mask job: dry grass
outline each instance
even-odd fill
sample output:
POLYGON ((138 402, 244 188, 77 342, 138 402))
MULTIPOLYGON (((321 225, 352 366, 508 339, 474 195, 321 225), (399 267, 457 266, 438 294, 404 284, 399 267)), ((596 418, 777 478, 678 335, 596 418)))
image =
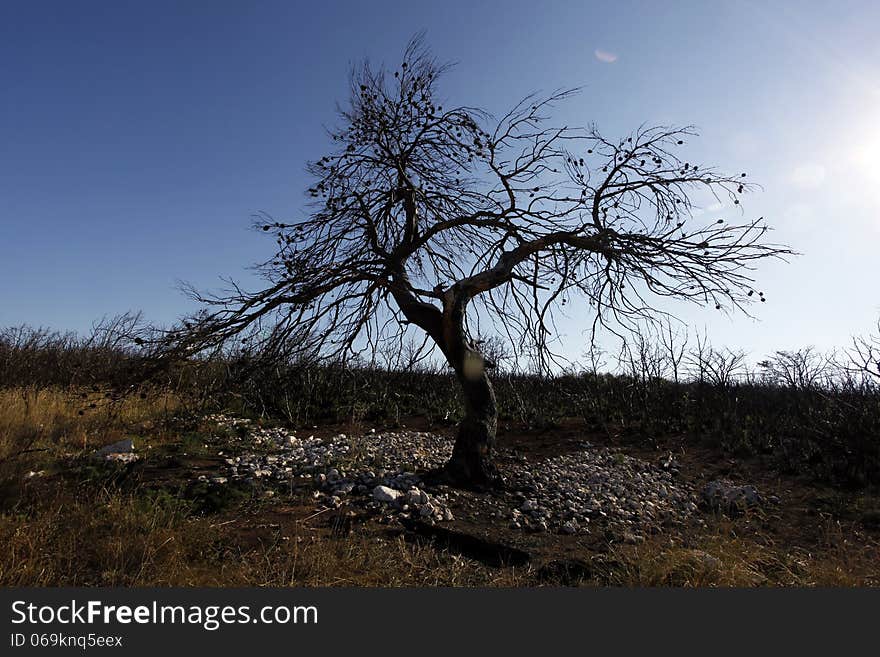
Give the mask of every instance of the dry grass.
MULTIPOLYGON (((24 388, 0 391, 0 546, 0 586, 516 586, 555 585, 567 580, 540 577, 535 568, 494 568, 428 544, 410 542, 373 523, 358 526, 342 537, 266 501, 246 497, 230 501, 221 511, 204 516, 193 502, 179 497, 177 490, 111 485, 112 477, 77 472, 88 462, 75 456, 124 437, 149 435, 152 443, 180 441, 182 437, 168 433, 164 421, 180 409, 183 402, 171 395, 134 396, 112 402, 101 392, 72 393, 64 390, 24 388), (45 477, 27 477, 28 469, 46 468, 45 477)), ((880 584, 880 548, 876 537, 844 523, 833 513, 822 513, 813 525, 786 520, 732 521, 711 518, 707 528, 692 528, 674 536, 657 536, 639 545, 610 546, 608 553, 582 555, 592 565, 579 583, 586 585, 643 586, 859 586, 880 584)))
POLYGON ((170 498, 151 499, 104 490, 89 498, 66 493, 22 512, 0 514, 0 542, 6 547, 0 558, 0 586, 490 586, 495 585, 514 586, 527 582, 514 569, 493 569, 425 545, 409 543, 401 537, 359 530, 345 537, 316 536, 294 531, 284 533, 279 529, 263 531, 258 540, 243 535, 233 524, 189 514, 185 505, 170 498))
MULTIPOLYGON (((514 586, 554 585, 559 582, 538 579, 533 569, 493 568, 427 544, 413 543, 370 527, 359 528, 344 538, 278 528, 263 531, 257 540, 244 537, 233 524, 189 514, 185 506, 104 490, 89 499, 67 495, 24 512, 0 514, 0 542, 6 547, 0 559, 0 586, 514 586)), ((838 544, 820 553, 763 545, 751 538, 738 538, 719 532, 704 537, 695 545, 649 543, 613 549, 580 585, 709 587, 798 586, 868 586, 880 584, 876 567, 876 553, 845 544, 841 534, 838 544)))
POLYGON ((613 568, 606 573, 608 584, 629 586, 723 587, 787 586, 808 587, 835 587, 880 586, 880 552, 876 541, 861 543, 853 540, 853 533, 836 522, 826 519, 821 529, 825 539, 823 543, 809 550, 795 545, 776 544, 765 535, 738 535, 735 525, 722 519, 709 531, 680 540, 659 538, 639 545, 618 547, 611 551, 613 568))
POLYGON ((0 508, 0 586, 337 586, 518 585, 521 579, 518 573, 487 568, 464 558, 379 532, 358 530, 343 538, 315 536, 312 532, 294 530, 287 535, 272 530, 255 542, 242 536, 235 524, 196 514, 190 504, 171 495, 139 490, 127 491, 102 483, 100 478, 80 482, 72 468, 80 454, 128 436, 151 434, 150 443, 162 443, 164 421, 182 407, 182 401, 170 394, 133 395, 114 402, 101 391, 72 392, 60 389, 19 388, 0 390, 0 479, 7 497, 0 508), (48 476, 28 478, 27 471, 46 467, 48 476))
POLYGON ((108 393, 91 389, 72 391, 55 388, 24 387, 20 388, 0 389, 0 462, 11 460, 23 452, 32 454, 38 451, 80 451, 103 446, 133 432, 153 430, 161 420, 169 417, 180 407, 181 401, 175 396, 166 392, 156 392, 144 395, 130 395, 117 400, 108 397, 108 393))

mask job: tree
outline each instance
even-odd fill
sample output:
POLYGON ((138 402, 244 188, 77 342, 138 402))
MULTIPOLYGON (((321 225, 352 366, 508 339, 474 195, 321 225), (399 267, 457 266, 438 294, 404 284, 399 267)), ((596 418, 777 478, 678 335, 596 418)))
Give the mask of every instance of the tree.
POLYGON ((880 320, 877 321, 876 334, 865 336, 852 337, 852 346, 847 352, 849 363, 845 366, 848 371, 859 373, 871 380, 880 381, 880 320))
POLYGON ((817 352, 814 347, 809 346, 798 350, 792 351, 782 350, 776 351, 774 355, 758 363, 770 380, 792 388, 805 389, 813 389, 819 387, 827 378, 831 359, 817 352))
POLYGON ((642 127, 619 141, 606 140, 597 130, 550 126, 548 115, 554 105, 573 96, 570 90, 528 96, 497 121, 484 111, 465 106, 443 107, 436 88, 447 66, 436 63, 418 37, 409 44, 398 69, 390 71, 364 63, 352 70, 350 105, 339 110, 340 126, 329 131, 330 154, 308 164, 310 215, 289 223, 261 214, 256 225, 276 238, 277 253, 260 268, 269 284, 254 293, 234 287, 224 295, 192 294, 206 306, 172 334, 190 352, 227 342, 244 333, 269 354, 291 344, 325 358, 346 358, 419 329, 427 346, 437 348, 458 377, 465 407, 451 459, 442 473, 445 480, 483 488, 497 482, 492 456, 497 422, 496 397, 487 371, 492 367, 473 338, 486 326, 511 341, 515 352, 545 369, 553 362, 554 314, 580 297, 591 307, 595 322, 629 323, 656 314, 649 297, 674 297, 731 310, 757 298, 750 273, 755 260, 789 254, 787 248, 764 242, 767 229, 762 219, 731 225, 720 220, 692 228, 696 194, 704 191, 736 205, 749 186, 743 174, 729 175, 685 161, 675 153, 694 132, 691 128, 642 127))

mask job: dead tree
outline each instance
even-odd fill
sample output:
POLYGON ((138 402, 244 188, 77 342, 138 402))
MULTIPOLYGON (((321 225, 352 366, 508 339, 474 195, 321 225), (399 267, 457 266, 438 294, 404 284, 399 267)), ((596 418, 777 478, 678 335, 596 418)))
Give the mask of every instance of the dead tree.
POLYGON ((852 339, 852 346, 847 352, 849 363, 844 366, 847 371, 861 374, 866 380, 880 381, 880 320, 878 320, 876 334, 854 337, 852 339))
POLYGON ((776 383, 793 388, 802 389, 815 389, 828 380, 829 366, 833 359, 818 353, 813 346, 809 346, 795 351, 787 350, 776 351, 774 355, 758 363, 768 378, 776 383))
POLYGON ((750 275, 755 261, 790 254, 787 248, 766 242, 763 219, 694 225, 695 198, 704 191, 735 206, 750 187, 743 172, 731 176, 686 160, 677 153, 694 132, 691 128, 642 127, 620 140, 605 139, 597 130, 550 126, 548 115, 553 105, 572 96, 572 90, 528 97, 499 119, 470 106, 445 106, 436 94, 444 70, 415 38, 396 70, 377 69, 366 63, 352 70, 349 105, 340 109, 340 126, 329 131, 330 153, 307 166, 312 177, 310 213, 288 222, 261 215, 256 224, 276 239, 277 253, 261 267, 268 284, 256 293, 235 288, 222 296, 194 295, 207 306, 173 333, 176 341, 194 352, 247 335, 267 352, 290 343, 328 359, 369 352, 416 327, 453 369, 463 390, 464 412, 451 458, 442 475, 450 481, 480 487, 498 482, 492 458, 497 422, 496 400, 485 359, 473 337, 488 327, 511 342, 514 352, 546 369, 553 360, 554 312, 574 306, 597 322, 631 323, 655 315, 657 297, 673 297, 729 310, 761 298, 750 275))

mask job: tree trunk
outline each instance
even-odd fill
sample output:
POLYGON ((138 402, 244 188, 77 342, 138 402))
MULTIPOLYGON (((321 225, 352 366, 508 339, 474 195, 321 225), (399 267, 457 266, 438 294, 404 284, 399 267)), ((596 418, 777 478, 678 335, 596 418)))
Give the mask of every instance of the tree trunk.
POLYGON ((405 271, 399 269, 394 273, 396 285, 392 289, 395 298, 407 319, 423 329, 438 345, 456 374, 462 389, 465 406, 465 416, 461 422, 451 458, 443 468, 430 474, 429 478, 440 482, 479 489, 499 486, 501 480, 492 461, 497 428, 497 407, 494 391, 486 370, 484 358, 473 348, 464 328, 464 316, 469 297, 459 293, 456 287, 446 292, 442 311, 430 304, 419 301, 405 286, 409 284, 405 271))
POLYGON ((454 483, 482 489, 498 486, 500 479, 493 458, 497 427, 497 408, 494 390, 485 369, 482 357, 472 351, 468 351, 462 364, 456 370, 463 394, 465 406, 465 415, 459 427, 451 458, 444 468, 454 483))

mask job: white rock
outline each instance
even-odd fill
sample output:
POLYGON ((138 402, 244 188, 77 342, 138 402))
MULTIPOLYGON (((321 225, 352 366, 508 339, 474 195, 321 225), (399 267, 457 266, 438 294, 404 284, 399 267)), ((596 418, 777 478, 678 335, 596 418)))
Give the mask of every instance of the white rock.
POLYGON ((107 454, 104 458, 109 461, 115 461, 125 463, 130 463, 139 460, 140 457, 136 454, 132 453, 110 453, 112 454, 107 454))
POLYGON ((403 496, 402 492, 386 486, 381 485, 374 487, 372 497, 378 501, 388 503, 393 503, 403 496))

